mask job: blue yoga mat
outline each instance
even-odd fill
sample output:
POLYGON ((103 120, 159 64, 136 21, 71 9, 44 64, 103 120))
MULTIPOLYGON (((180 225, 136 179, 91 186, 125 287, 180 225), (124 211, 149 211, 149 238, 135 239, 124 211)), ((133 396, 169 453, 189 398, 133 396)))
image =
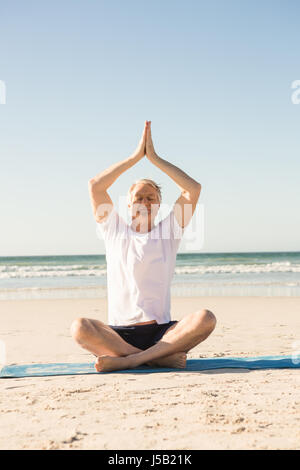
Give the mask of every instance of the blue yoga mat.
POLYGON ((240 357, 204 358, 191 359, 187 360, 186 369, 164 368, 152 368, 148 366, 140 366, 136 368, 124 370, 108 372, 97 372, 94 367, 94 363, 53 363, 21 365, 12 365, 4 366, 0 372, 0 378, 36 377, 41 376, 76 375, 118 373, 147 373, 170 372, 200 372, 204 370, 230 368, 259 369, 300 368, 300 355, 295 354, 286 356, 271 356, 249 357, 242 358, 240 357))

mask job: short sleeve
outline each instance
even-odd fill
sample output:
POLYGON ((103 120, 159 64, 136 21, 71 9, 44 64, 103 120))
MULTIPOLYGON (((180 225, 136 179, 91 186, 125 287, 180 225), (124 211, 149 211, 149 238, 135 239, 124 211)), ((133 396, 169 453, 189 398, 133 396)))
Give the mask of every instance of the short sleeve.
POLYGON ((170 213, 171 221, 171 225, 174 239, 179 239, 180 241, 184 233, 184 228, 180 226, 175 216, 174 210, 174 206, 170 213))
POLYGON ((105 221, 101 222, 96 222, 96 231, 98 238, 106 240, 108 240, 111 238, 115 237, 118 228, 119 216, 117 212, 114 207, 113 207, 111 211, 105 221))
POLYGON ((174 208, 173 208, 167 217, 165 217, 162 221, 162 238, 167 239, 171 242, 170 243, 176 252, 177 252, 184 232, 184 228, 180 227, 175 216, 174 212, 174 208))

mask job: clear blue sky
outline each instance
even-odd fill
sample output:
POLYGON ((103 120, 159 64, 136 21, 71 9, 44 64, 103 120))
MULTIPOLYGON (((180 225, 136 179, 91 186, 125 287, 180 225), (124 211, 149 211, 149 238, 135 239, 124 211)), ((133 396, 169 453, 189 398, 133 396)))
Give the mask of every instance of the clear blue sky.
MULTIPOLYGON (((137 146, 145 120, 151 120, 154 145, 159 155, 182 169, 203 185, 199 202, 205 207, 203 252, 300 250, 300 158, 299 143, 300 105, 291 104, 291 82, 300 79, 299 59, 300 55, 300 1, 256 0, 206 0, 125 0, 94 1, 88 0, 55 0, 49 1, 2 1, 0 15, 0 79, 6 83, 6 104, 0 104, 0 173, 1 209, 0 256, 104 253, 104 243, 97 238, 87 187, 88 179, 116 162, 128 158, 137 146)), ((145 159, 120 176, 108 192, 117 205, 119 195, 125 195, 131 183, 142 176, 152 178, 163 186, 163 202, 172 204, 180 194, 176 183, 145 159)))

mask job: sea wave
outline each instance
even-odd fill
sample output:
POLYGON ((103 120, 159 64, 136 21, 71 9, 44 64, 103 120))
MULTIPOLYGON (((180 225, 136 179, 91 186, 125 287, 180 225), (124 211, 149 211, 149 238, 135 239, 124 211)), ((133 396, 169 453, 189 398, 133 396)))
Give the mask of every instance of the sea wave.
POLYGON ((86 277, 95 276, 102 276, 106 275, 106 264, 97 266, 95 265, 88 266, 84 265, 52 265, 54 266, 46 265, 23 266, 15 265, 4 265, 0 266, 0 279, 27 278, 61 277, 88 276, 86 277))
POLYGON ((177 266, 175 272, 177 274, 216 274, 227 273, 231 274, 256 273, 296 273, 300 272, 300 264, 292 264, 289 262, 272 262, 274 263, 260 264, 244 264, 210 265, 184 266, 177 266))
MULTIPOLYGON (((96 265, 81 265, 75 264, 73 265, 35 265, 31 266, 9 265, 4 265, 0 266, 0 279, 46 278, 75 277, 81 276, 88 277, 99 277, 106 276, 107 271, 106 264, 96 265)), ((189 274, 187 275, 224 274, 267 273, 300 273, 300 264, 293 264, 289 262, 271 262, 273 263, 247 264, 224 264, 218 265, 206 264, 175 266, 175 274, 180 275, 189 274)))

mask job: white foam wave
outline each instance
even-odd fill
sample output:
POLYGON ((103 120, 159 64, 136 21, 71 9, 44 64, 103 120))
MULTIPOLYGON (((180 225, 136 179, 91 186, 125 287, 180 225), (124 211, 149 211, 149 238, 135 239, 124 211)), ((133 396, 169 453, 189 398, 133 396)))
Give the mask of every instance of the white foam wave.
MULTIPOLYGON (((0 279, 6 279, 43 278, 76 277, 81 276, 88 277, 107 276, 106 264, 100 265, 46 265, 23 266, 15 265, 4 265, 0 266, 0 279)), ((265 264, 231 264, 209 265, 193 265, 176 266, 175 270, 175 274, 179 275, 190 274, 200 275, 211 274, 234 274, 257 273, 300 273, 300 264, 292 264, 289 262, 274 262, 265 264)))
POLYGON ((8 266, 4 265, 0 267, 0 279, 26 278, 69 277, 73 277, 84 276, 88 277, 93 276, 106 276, 106 265, 93 266, 75 265, 60 265, 52 266, 46 265, 24 266, 12 265, 8 266))
POLYGON ((290 272, 300 273, 300 264, 295 264, 293 265, 289 262, 273 262, 275 263, 261 264, 252 264, 220 265, 215 265, 181 266, 175 268, 175 274, 205 274, 210 273, 214 274, 227 273, 233 274, 254 273, 283 273, 292 273, 290 272))

